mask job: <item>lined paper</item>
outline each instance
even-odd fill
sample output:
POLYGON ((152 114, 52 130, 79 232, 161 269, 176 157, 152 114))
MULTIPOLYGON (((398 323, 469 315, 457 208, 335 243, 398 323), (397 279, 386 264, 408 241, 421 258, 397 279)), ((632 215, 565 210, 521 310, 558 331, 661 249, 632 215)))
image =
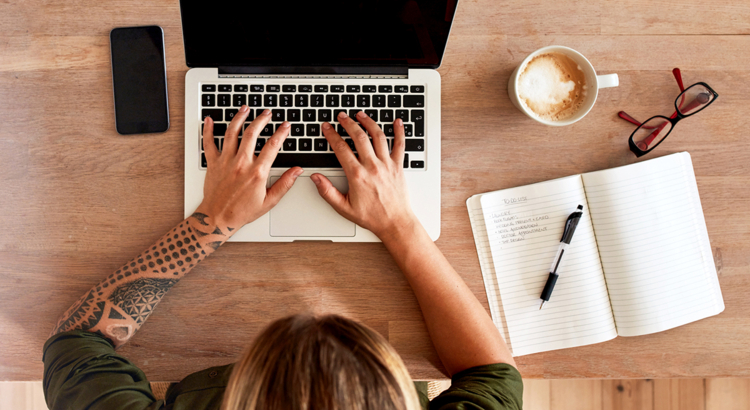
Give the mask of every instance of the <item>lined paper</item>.
MULTIPOLYGON (((477 241, 480 262, 488 266, 491 261, 495 282, 485 279, 489 297, 496 298, 499 291, 504 313, 503 317, 514 356, 597 343, 612 339, 617 335, 580 175, 481 195, 480 201, 491 258, 487 257, 487 244, 477 241), (540 295, 549 274, 550 266, 558 248, 565 221, 579 203, 584 205, 584 213, 570 247, 559 268, 560 276, 550 300, 540 312, 540 295)), ((495 321, 496 307, 492 314, 495 321)))
POLYGON ((582 175, 618 334, 624 336, 634 336, 662 331, 720 313, 724 307, 689 153, 679 153, 627 166, 582 175))

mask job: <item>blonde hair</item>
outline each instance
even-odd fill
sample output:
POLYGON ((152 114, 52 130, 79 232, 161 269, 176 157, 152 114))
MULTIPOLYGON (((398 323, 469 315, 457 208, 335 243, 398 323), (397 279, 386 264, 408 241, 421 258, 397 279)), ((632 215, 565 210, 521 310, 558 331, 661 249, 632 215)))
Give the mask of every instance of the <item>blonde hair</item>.
POLYGON ((307 315, 295 315, 272 322, 257 338, 235 365, 224 395, 222 410, 274 410, 281 409, 304 410, 358 410, 373 409, 416 410, 421 408, 414 385, 402 360, 389 343, 378 333, 364 325, 337 315, 318 317, 307 315))

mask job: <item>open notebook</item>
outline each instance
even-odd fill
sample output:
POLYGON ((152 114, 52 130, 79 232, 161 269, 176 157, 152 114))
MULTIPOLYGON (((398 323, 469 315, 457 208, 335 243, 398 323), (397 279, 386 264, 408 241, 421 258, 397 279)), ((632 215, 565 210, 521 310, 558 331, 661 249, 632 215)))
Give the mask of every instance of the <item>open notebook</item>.
POLYGON ((503 334, 514 356, 598 343, 620 336, 635 336, 659 332, 723 312, 724 305, 701 206, 690 155, 684 152, 622 167, 567 177, 525 186, 472 196, 467 203, 493 320, 503 334), (549 268, 557 250, 566 219, 579 203, 584 206, 583 216, 559 269, 560 276, 549 302, 540 310, 540 295, 549 274, 549 268))

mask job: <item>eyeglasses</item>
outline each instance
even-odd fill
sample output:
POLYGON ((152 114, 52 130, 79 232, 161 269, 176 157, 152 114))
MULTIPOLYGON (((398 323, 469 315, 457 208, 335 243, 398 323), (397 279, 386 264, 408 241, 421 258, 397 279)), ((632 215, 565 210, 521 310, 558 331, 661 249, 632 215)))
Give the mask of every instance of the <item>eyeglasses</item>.
POLYGON ((638 126, 636 130, 631 134, 629 141, 630 150, 638 157, 645 155, 655 148, 670 134, 676 123, 685 118, 701 111, 711 104, 719 95, 705 83, 699 82, 692 85, 686 89, 683 85, 680 69, 675 68, 672 72, 680 88, 681 92, 675 100, 675 112, 669 117, 658 115, 650 118, 642 123, 638 121, 623 111, 618 112, 619 117, 638 126))

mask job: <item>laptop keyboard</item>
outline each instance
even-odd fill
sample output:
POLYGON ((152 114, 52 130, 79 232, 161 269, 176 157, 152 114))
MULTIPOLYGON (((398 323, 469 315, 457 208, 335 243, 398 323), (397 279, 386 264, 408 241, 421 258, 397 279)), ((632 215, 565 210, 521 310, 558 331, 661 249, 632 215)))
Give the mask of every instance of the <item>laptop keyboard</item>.
MULTIPOLYGON (((329 121, 356 154, 355 144, 337 120, 338 113, 342 111, 356 121, 356 114, 362 110, 380 126, 387 138, 389 149, 392 149, 394 134, 393 123, 397 117, 403 119, 406 138, 404 168, 415 169, 425 169, 425 85, 352 85, 332 84, 326 85, 286 84, 282 85, 264 84, 201 84, 201 119, 209 116, 213 119, 215 143, 221 150, 227 127, 242 105, 248 105, 250 111, 239 137, 243 138, 243 131, 255 117, 267 109, 271 110, 271 120, 261 132, 256 143, 255 152, 259 153, 266 141, 285 120, 291 123, 290 134, 285 141, 272 167, 341 168, 340 163, 322 134, 321 125, 329 121)), ((201 138, 200 143, 200 167, 206 169, 206 161, 201 138)), ((200 132, 202 137, 203 121, 200 132)))

